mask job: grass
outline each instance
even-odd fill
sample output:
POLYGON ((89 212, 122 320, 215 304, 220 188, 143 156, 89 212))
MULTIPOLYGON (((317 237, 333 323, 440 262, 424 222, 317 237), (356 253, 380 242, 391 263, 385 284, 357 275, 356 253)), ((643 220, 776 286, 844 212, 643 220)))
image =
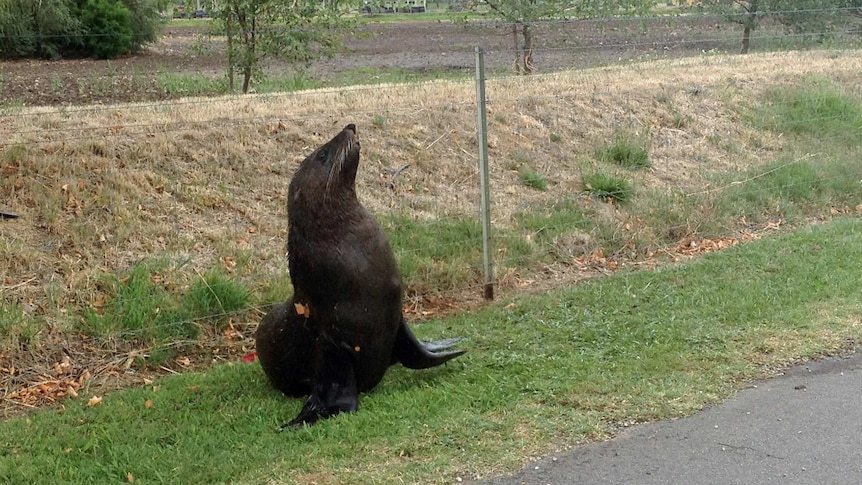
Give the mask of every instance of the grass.
MULTIPOLYGON (((219 330, 231 323, 248 337, 262 311, 291 294, 284 245, 286 231, 285 196, 296 163, 346 121, 358 123, 364 155, 357 177, 359 196, 385 227, 403 271, 409 302, 434 300, 459 310, 482 279, 475 149, 475 112, 473 83, 439 82, 159 104, 16 111, 0 151, 0 188, 5 206, 23 217, 0 223, 0 355, 21 371, 0 374, 0 388, 15 390, 34 381, 26 376, 52 375, 55 356, 69 349, 77 368, 103 369, 99 360, 116 348, 149 356, 139 364, 172 368, 178 352, 209 363, 208 346, 220 341, 219 330), (410 163, 390 191, 391 169, 410 163)), ((855 210, 862 198, 856 118, 862 57, 785 56, 709 59, 675 64, 635 65, 641 76, 620 76, 613 69, 490 80, 494 101, 491 131, 493 252, 503 294, 550 286, 580 271, 581 256, 596 254, 622 262, 660 259, 684 240, 734 236, 780 219, 798 226, 855 210), (595 163, 599 170, 637 180, 637 193, 628 203, 610 204, 583 193, 580 166, 596 154, 588 141, 617 126, 653 126, 667 115, 667 105, 690 119, 683 130, 655 129, 650 170, 628 170, 609 161, 595 163), (540 161, 545 176, 554 178, 544 191, 526 188, 517 171, 540 161), (697 96, 660 86, 705 86, 697 96), (619 104, 622 91, 628 107, 621 111, 605 109, 619 104), (826 125, 817 120, 838 116, 843 122, 826 125), (805 71, 829 73, 830 79, 811 77, 805 71), (586 97, 580 86, 601 84, 586 97), (655 104, 657 90, 666 93, 667 102, 655 104), (745 90, 731 81, 744 78, 745 90)), ((365 482, 385 466, 395 467, 406 482, 440 468, 456 474, 514 464, 531 453, 515 442, 551 443, 568 430, 580 437, 604 437, 603 420, 622 405, 644 404, 643 416, 666 417, 678 389, 650 416, 652 393, 692 378, 685 372, 664 379, 615 359, 634 350, 617 346, 628 294, 600 286, 611 298, 587 307, 589 314, 557 309, 562 301, 590 302, 588 293, 554 293, 551 300, 520 300, 511 308, 420 326, 423 336, 463 334, 476 343, 465 362, 423 374, 394 369, 382 388, 363 399, 363 414, 345 420, 348 434, 325 427, 310 436, 319 442, 333 436, 375 456, 364 467, 347 461, 343 447, 330 443, 320 450, 296 446, 272 459, 274 472, 303 481, 365 482), (585 353, 594 366, 610 362, 641 378, 641 388, 600 379, 565 359, 559 375, 529 377, 533 354, 553 359, 525 341, 543 342, 541 332, 567 343, 559 352, 585 353), (414 409, 436 433, 426 441, 408 429, 383 429, 378 436, 365 435, 366 419, 408 415, 414 409), (460 447, 479 464, 451 465, 451 448, 460 447), (501 407, 504 399, 536 409, 533 417, 501 407), (584 380, 586 387, 555 388, 568 374, 584 380), (334 463, 336 479, 322 474, 323 463, 334 463), (426 403, 442 400, 455 414, 426 403)), ((200 434, 208 425, 231 441, 229 452, 207 430, 198 438, 165 432, 132 451, 102 417, 88 422, 95 410, 81 409, 85 443, 66 436, 55 466, 72 470, 66 450, 98 458, 94 476, 127 462, 126 455, 169 454, 184 446, 177 459, 203 455, 201 477, 249 483, 271 479, 253 459, 242 473, 231 467, 248 452, 274 457, 255 442, 278 422, 293 415, 298 404, 271 393, 250 368, 237 367, 194 378, 239 400, 228 402, 181 391, 199 385, 180 380, 167 403, 200 434), (231 420, 249 427, 254 436, 230 436, 231 420), (248 381, 233 387, 221 383, 233 379, 248 381)), ((677 301, 684 289, 664 286, 664 296, 680 303, 647 321, 627 323, 629 335, 677 364, 688 359, 659 344, 675 339, 662 333, 661 318, 674 322, 716 287, 677 301)), ((694 327, 691 342, 718 347, 736 357, 748 329, 713 335, 694 327)), ((151 477, 180 466, 166 457, 166 468, 129 469, 137 477, 151 477)), ((170 414, 154 415, 164 430, 175 425, 170 414)), ((754 357, 772 356, 767 336, 754 357)), ((826 309, 808 321, 840 319, 826 309)), ((793 343, 795 335, 780 334, 775 341, 793 343)), ((636 411, 615 411, 621 416, 642 416, 636 411)))
POLYGON ((631 200, 633 196, 633 188, 627 180, 621 177, 611 175, 598 171, 583 174, 583 188, 585 192, 594 197, 606 201, 613 201, 625 203, 631 200))
MULTIPOLYGON (((173 343, 197 337, 202 327, 207 326, 210 334, 221 330, 229 317, 249 309, 251 302, 249 290, 243 285, 219 271, 212 271, 206 275, 200 275, 186 292, 173 279, 177 277, 176 268, 171 268, 169 262, 156 260, 145 260, 136 265, 125 278, 112 275, 104 277, 104 298, 96 299, 85 312, 85 317, 82 322, 82 330, 94 337, 108 341, 116 337, 157 347, 170 347, 173 343)), ((173 352, 160 353, 157 360, 151 359, 141 363, 153 365, 159 365, 160 361, 174 356, 173 352)))
POLYGON ((409 293, 424 294, 441 290, 445 291, 471 284, 476 281, 481 273, 477 263, 481 258, 481 227, 478 221, 465 218, 443 218, 433 221, 420 221, 398 214, 392 214, 378 218, 389 238, 409 293))
MULTIPOLYGON (((4 203, 23 217, 0 224, 0 265, 6 269, 2 292, 6 338, 0 339, 0 353, 20 356, 20 342, 38 341, 50 325, 58 332, 83 332, 99 341, 159 345, 219 331, 227 318, 255 320, 253 312, 291 294, 284 256, 284 199, 295 160, 331 132, 335 117, 357 122, 362 132, 364 158, 358 175, 362 201, 379 217, 392 241, 411 297, 442 293, 454 299, 480 281, 481 247, 473 169, 475 112, 450 100, 473 98, 473 84, 453 82, 364 88, 333 92, 218 100, 153 107, 121 107, 81 114, 75 109, 9 118, 16 125, 0 152, 0 191, 10 196, 4 203), (226 287, 246 294, 237 305, 221 308, 225 294, 210 301, 204 282, 226 257, 240 263, 226 287), (399 178, 396 193, 382 189, 381 168, 412 164, 399 178), (138 269, 138 264, 153 253, 166 258, 167 268, 138 269), (318 120, 321 107, 338 114, 331 120, 318 120), (33 315, 22 312, 25 302, 38 309, 33 315), (421 113, 414 108, 415 100, 426 104, 421 113)), ((672 71, 683 85, 707 85, 698 97, 661 88, 660 113, 669 105, 682 115, 697 113, 686 127, 691 137, 652 144, 653 170, 637 172, 637 197, 616 162, 598 162, 596 172, 579 175, 578 164, 596 154, 593 147, 565 141, 596 137, 582 134, 583 127, 605 123, 592 111, 560 111, 549 97, 530 93, 564 92, 582 80, 577 72, 533 78, 493 80, 497 100, 492 116, 501 125, 491 131, 493 246, 500 280, 541 278, 546 265, 572 265, 572 260, 596 250, 642 258, 687 239, 726 236, 778 220, 800 225, 834 211, 853 212, 862 199, 858 144, 861 99, 852 84, 840 84, 851 56, 829 61, 817 55, 818 72, 837 72, 834 78, 799 75, 799 57, 788 58, 793 75, 773 84, 760 63, 775 66, 776 59, 753 56, 718 76, 721 90, 709 87, 702 69, 672 71), (764 89, 738 91, 725 79, 741 69, 764 89), (537 160, 552 160, 553 184, 530 168, 537 160), (721 105, 722 111, 702 111, 707 106, 721 105), (668 151, 676 143, 687 151, 668 151)), ((656 91, 647 86, 634 90, 646 99, 625 121, 655 119, 656 91)), ((610 135, 616 145, 647 146, 647 141, 631 134, 610 135)), ((617 102, 611 89, 594 93, 588 102, 606 106, 617 102)), ((665 73, 665 69, 644 70, 646 78, 665 73)), ((563 97, 576 106, 581 95, 563 97)), ((616 82, 613 72, 603 82, 616 82)))
POLYGON ((533 169, 529 167, 522 167, 519 171, 519 176, 525 186, 541 191, 547 190, 548 183, 544 176, 543 176, 533 169))
POLYGON ((394 366, 378 389, 362 397, 360 411, 290 433, 274 434, 274 428, 299 410, 301 400, 286 399, 268 387, 257 364, 220 365, 209 372, 165 377, 150 385, 109 393, 99 406, 86 407, 87 391, 58 410, 45 410, 0 423, 0 478, 9 483, 92 483, 125 481, 171 483, 394 483, 451 483, 461 478, 499 474, 520 466, 527 457, 613 433, 613 423, 671 418, 690 414, 731 394, 743 382, 800 358, 841 351, 848 341, 862 339, 862 305, 856 296, 862 263, 862 224, 859 219, 846 219, 712 254, 689 264, 652 271, 623 273, 540 295, 519 297, 478 311, 422 324, 416 331, 424 338, 454 335, 465 336, 468 354, 444 367, 417 372, 394 366))
POLYGON ((223 78, 215 79, 211 78, 202 74, 193 74, 169 72, 163 72, 158 75, 158 82, 165 91, 175 96, 202 96, 216 94, 223 94, 227 92, 226 82, 223 78))
POLYGON ((862 132, 862 104, 858 98, 827 78, 813 77, 803 89, 790 89, 779 87, 773 89, 767 94, 771 102, 765 109, 753 110, 746 115, 749 122, 766 129, 817 139, 826 138, 830 141, 851 144, 862 132))
POLYGON ((623 167, 630 168, 637 168, 650 167, 651 163, 649 157, 644 141, 636 137, 624 136, 618 136, 612 144, 597 150, 596 157, 599 161, 610 162, 623 167))

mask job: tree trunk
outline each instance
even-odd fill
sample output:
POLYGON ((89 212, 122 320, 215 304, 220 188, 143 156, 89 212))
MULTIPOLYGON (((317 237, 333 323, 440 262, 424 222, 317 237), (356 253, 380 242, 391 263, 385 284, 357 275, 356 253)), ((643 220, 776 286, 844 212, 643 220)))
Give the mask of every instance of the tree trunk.
POLYGON ((256 34, 255 30, 256 26, 256 19, 252 16, 250 29, 244 31, 245 41, 243 69, 243 77, 242 94, 247 94, 250 88, 250 83, 255 65, 256 51, 256 34))
POLYGON ((532 45, 532 30, 530 24, 525 24, 522 31, 524 40, 523 57, 524 64, 523 65, 523 71, 525 75, 529 75, 533 73, 534 69, 532 56, 533 52, 532 45))
POLYGON ((519 44, 519 39, 518 24, 513 22, 512 27, 513 40, 514 54, 514 70, 516 74, 521 75, 521 50, 519 44))
POLYGON ((744 17, 743 24, 744 27, 742 43, 741 54, 748 54, 750 47, 750 39, 752 30, 756 29, 757 21, 756 16, 758 12, 759 4, 758 6, 759 0, 752 0, 748 3, 747 12, 744 17))
POLYGON ((234 40, 233 21, 230 17, 231 13, 227 13, 227 16, 224 18, 227 44, 228 62, 228 85, 229 93, 233 94, 235 86, 234 79, 236 56, 234 44, 234 40))

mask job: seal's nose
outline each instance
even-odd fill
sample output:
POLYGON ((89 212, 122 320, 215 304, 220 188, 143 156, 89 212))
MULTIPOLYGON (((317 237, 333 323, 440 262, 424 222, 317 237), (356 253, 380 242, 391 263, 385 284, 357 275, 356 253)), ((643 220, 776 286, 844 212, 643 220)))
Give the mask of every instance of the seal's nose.
POLYGON ((345 130, 349 130, 356 134, 356 128, 355 124, 351 123, 347 125, 346 125, 344 129, 345 130))

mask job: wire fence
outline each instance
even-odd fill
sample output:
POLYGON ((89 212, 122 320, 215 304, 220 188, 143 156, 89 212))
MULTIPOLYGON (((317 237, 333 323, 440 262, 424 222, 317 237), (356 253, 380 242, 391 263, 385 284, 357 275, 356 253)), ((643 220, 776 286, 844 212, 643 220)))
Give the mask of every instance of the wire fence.
MULTIPOLYGON (((731 239, 737 242, 795 216, 803 219, 857 212, 862 199, 862 169, 853 143, 836 152, 840 137, 861 135, 859 25, 853 14, 840 29, 787 33, 779 26, 765 25, 750 38, 758 56, 737 56, 740 34, 724 16, 701 14, 684 16, 539 22, 533 54, 540 75, 512 76, 511 26, 495 22, 439 26, 435 42, 404 42, 405 51, 373 53, 400 46, 399 39, 355 39, 352 54, 311 67, 314 74, 370 64, 377 70, 442 68, 462 74, 456 80, 324 88, 307 91, 174 99, 163 91, 135 103, 31 106, 16 102, 18 78, 40 81, 33 89, 64 94, 85 85, 122 92, 127 75, 142 81, 180 69, 126 64, 66 76, 69 63, 0 63, 4 105, 0 106, 0 210, 17 213, 18 220, 0 222, 0 262, 5 268, 0 294, 8 306, 35 305, 34 314, 54 315, 52 308, 71 305, 84 314, 100 315, 108 304, 97 296, 124 283, 126 274, 143 259, 166 259, 168 264, 153 270, 153 288, 186 294, 214 268, 232 275, 257 297, 241 308, 216 310, 119 330, 117 336, 132 340, 155 330, 235 317, 252 321, 286 296, 286 191, 295 163, 349 122, 357 122, 363 145, 359 195, 388 232, 402 268, 413 318, 444 312, 482 295, 477 154, 474 49, 484 43, 489 65, 487 89, 495 276, 505 295, 562 284, 629 266, 658 264, 660 252, 684 258, 698 241, 731 239), (635 169, 599 159, 598 152, 628 141, 648 151, 650 166, 635 169), (633 199, 622 203, 612 191, 597 197, 586 178, 599 173, 630 188, 633 199), (103 281, 105 274, 119 275, 115 287, 103 281), (25 77, 31 67, 43 77, 25 77)), ((185 72, 219 78, 217 47, 201 67, 194 66, 196 34, 172 34, 188 49, 174 55, 190 62, 185 72)), ((141 294, 124 297, 125 304, 152 309, 164 304, 163 295, 141 294)))

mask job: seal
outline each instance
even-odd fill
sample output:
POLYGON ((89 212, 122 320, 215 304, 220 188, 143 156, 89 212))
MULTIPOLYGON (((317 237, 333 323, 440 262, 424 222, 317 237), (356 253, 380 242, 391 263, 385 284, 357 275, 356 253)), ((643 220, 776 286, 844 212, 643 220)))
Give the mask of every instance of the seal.
POLYGON ((412 369, 422 369, 440 365, 462 354, 465 350, 448 350, 461 339, 454 338, 425 342, 416 338, 407 324, 402 311, 402 281, 390 244, 379 224, 357 199, 355 181, 360 158, 360 146, 355 124, 348 124, 342 131, 303 160, 293 177, 288 189, 288 262, 294 293, 288 301, 274 307, 262 320, 256 333, 256 349, 261 366, 272 385, 289 396, 309 395, 298 416, 278 429, 310 424, 343 412, 355 412, 358 408, 358 393, 372 390, 381 380, 389 366, 398 363, 412 369))

